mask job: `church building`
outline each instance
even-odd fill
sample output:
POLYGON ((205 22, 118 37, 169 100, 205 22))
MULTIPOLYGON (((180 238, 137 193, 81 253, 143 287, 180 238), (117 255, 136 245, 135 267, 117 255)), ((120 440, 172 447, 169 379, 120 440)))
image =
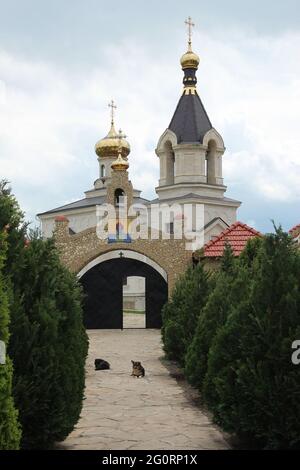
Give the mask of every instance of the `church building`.
MULTIPOLYGON (((187 22, 189 29, 188 46, 180 61, 183 74, 183 90, 174 113, 167 128, 162 133, 153 152, 153 158, 159 158, 160 165, 158 185, 155 189, 157 196, 153 201, 144 198, 140 190, 133 187, 129 177, 130 154, 131 148, 126 136, 115 128, 115 103, 111 101, 111 122, 108 134, 96 143, 95 151, 99 164, 99 174, 92 187, 86 191, 83 198, 69 204, 38 214, 43 237, 54 236, 64 262, 81 280, 86 294, 85 311, 85 323, 88 328, 120 328, 124 327, 123 314, 123 292, 124 280, 132 278, 132 286, 124 289, 132 300, 137 283, 142 276, 145 280, 145 327, 157 327, 161 325, 161 309, 177 278, 193 260, 193 252, 186 249, 186 241, 173 235, 176 216, 159 227, 158 236, 146 238, 131 238, 127 226, 135 218, 129 216, 127 222, 118 219, 117 227, 111 232, 109 219, 107 237, 98 237, 97 232, 98 214, 97 209, 105 204, 114 206, 118 215, 125 196, 129 207, 135 207, 137 215, 141 207, 148 212, 150 231, 152 223, 150 212, 153 208, 178 206, 182 208, 186 205, 203 207, 202 233, 203 241, 207 245, 236 222, 236 213, 241 202, 226 197, 226 186, 223 179, 222 166, 225 149, 222 137, 213 126, 197 91, 197 72, 200 60, 197 54, 192 50, 191 31, 192 24, 190 17, 187 22), (120 237, 120 226, 126 237, 120 237)), ((192 222, 192 231, 200 230, 192 222)))

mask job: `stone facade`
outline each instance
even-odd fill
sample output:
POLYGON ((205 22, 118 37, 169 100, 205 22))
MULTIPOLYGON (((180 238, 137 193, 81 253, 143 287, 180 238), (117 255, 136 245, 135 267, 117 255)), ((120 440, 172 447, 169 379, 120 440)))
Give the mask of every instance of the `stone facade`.
POLYGON ((128 172, 125 170, 121 171, 113 171, 111 178, 111 181, 107 188, 107 195, 106 202, 114 206, 115 206, 115 191, 118 189, 122 189, 124 192, 124 194, 127 198, 127 203, 128 207, 132 206, 133 202, 133 187, 131 182, 128 178, 128 172))

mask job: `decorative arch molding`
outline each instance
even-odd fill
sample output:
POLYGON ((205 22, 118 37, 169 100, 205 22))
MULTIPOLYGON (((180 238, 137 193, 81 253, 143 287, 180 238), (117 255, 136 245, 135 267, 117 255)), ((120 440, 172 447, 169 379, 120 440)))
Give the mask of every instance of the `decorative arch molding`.
POLYGON ((158 272, 163 278, 168 283, 168 275, 166 271, 157 263, 147 256, 135 251, 126 249, 121 249, 123 250, 117 249, 119 250, 112 250, 104 253, 98 256, 87 264, 86 266, 79 271, 77 275, 78 279, 79 279, 91 269, 95 266, 109 260, 116 259, 120 258, 120 251, 122 252, 125 258, 133 259, 144 263, 150 266, 158 272))
POLYGON ((215 141, 217 148, 220 152, 221 149, 224 153, 225 149, 224 142, 220 134, 213 128, 206 133, 203 139, 203 146, 208 147, 209 142, 211 141, 215 141))
POLYGON ((167 128, 160 138, 158 142, 156 150, 156 154, 159 155, 160 152, 164 152, 165 148, 164 147, 167 142, 170 142, 172 146, 173 147, 177 145, 177 138, 176 134, 172 131, 168 129, 167 128))
POLYGON ((69 223, 67 219, 63 221, 57 221, 54 235, 56 245, 60 253, 60 257, 65 266, 79 277, 90 268, 96 263, 113 256, 117 257, 120 251, 142 261, 147 264, 154 267, 155 271, 162 274, 163 278, 167 280, 170 295, 177 279, 180 275, 191 264, 191 252, 186 249, 186 239, 179 240, 172 238, 165 240, 160 232, 155 232, 154 239, 150 237, 151 229, 149 233, 149 238, 143 239, 132 240, 130 244, 122 242, 108 243, 107 240, 100 240, 97 236, 96 227, 92 227, 85 230, 74 235, 70 235, 69 230, 69 223), (107 256, 106 253, 114 253, 107 256), (104 259, 103 255, 109 257, 104 259))

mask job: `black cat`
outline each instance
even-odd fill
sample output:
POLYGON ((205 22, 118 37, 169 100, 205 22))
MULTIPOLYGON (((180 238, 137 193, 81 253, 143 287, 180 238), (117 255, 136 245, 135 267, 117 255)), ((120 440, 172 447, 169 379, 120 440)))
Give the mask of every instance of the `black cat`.
POLYGON ((110 364, 106 361, 102 359, 95 359, 94 363, 95 365, 95 370, 105 370, 110 369, 110 364))

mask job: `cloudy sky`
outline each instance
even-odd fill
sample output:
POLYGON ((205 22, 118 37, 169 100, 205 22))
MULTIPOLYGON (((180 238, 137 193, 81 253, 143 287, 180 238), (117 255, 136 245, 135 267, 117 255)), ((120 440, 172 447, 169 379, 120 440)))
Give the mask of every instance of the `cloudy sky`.
POLYGON ((116 123, 128 136, 132 150, 130 157, 130 175, 135 187, 142 190, 145 197, 154 197, 158 178, 158 159, 154 152, 158 139, 169 123, 182 90, 182 73, 178 61, 186 48, 185 18, 191 14, 196 26, 193 36, 193 49, 200 55, 201 63, 198 72, 198 90, 214 126, 223 136, 227 150, 224 157, 224 173, 228 196, 244 201, 237 218, 263 231, 271 231, 271 218, 288 229, 300 221, 300 2, 296 0, 222 0, 208 1, 151 0, 109 1, 105 0, 0 0, 0 177, 9 180, 28 219, 36 223, 35 214, 80 198, 98 176, 98 164, 94 149, 95 142, 107 133, 109 125, 108 102, 113 98, 118 105, 116 123))

